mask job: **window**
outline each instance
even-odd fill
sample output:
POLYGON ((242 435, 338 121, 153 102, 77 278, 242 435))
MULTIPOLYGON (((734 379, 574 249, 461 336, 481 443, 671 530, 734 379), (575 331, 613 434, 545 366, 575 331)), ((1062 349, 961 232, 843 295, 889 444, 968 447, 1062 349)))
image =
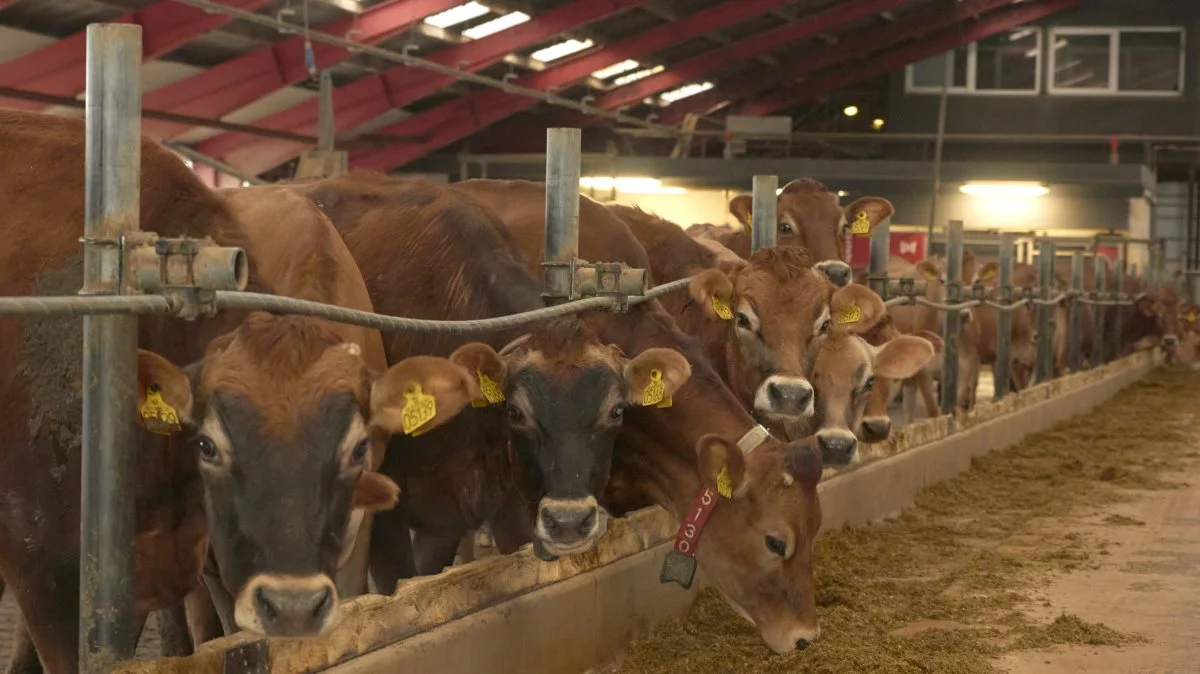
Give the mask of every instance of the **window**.
POLYGON ((1050 91, 1057 94, 1146 95, 1179 95, 1183 88, 1183 65, 1184 31, 1178 28, 1058 28, 1051 30, 1050 91))
POLYGON ((906 91, 913 93, 941 93, 946 73, 946 58, 952 59, 952 78, 949 93, 994 95, 1003 94, 1032 95, 1040 90, 1041 32, 1034 28, 1020 28, 1004 32, 944 54, 921 61, 908 67, 906 77, 906 91))

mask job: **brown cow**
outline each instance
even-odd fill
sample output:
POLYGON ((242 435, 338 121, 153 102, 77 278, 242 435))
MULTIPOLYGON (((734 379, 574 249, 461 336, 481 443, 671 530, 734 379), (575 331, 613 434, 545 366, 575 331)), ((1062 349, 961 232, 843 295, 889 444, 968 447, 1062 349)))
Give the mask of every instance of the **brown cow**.
POLYGON ((824 464, 842 465, 854 462, 857 457, 858 433, 868 401, 879 379, 892 380, 910 378, 935 356, 932 343, 918 336, 898 335, 884 341, 881 347, 874 346, 865 339, 888 314, 883 300, 866 286, 852 284, 835 291, 831 300, 833 324, 827 335, 810 346, 812 376, 816 386, 816 412, 810 428, 798 429, 797 434, 815 431, 824 464))
MULTIPOLYGON (((838 197, 819 181, 809 178, 791 180, 780 192, 777 201, 777 246, 797 246, 807 249, 813 261, 846 260, 845 237, 849 231, 856 236, 868 236, 875 226, 894 213, 894 208, 888 200, 878 197, 863 197, 844 207, 840 207, 838 197)), ((743 258, 749 258, 751 246, 750 234, 752 198, 748 195, 740 195, 730 200, 730 212, 744 225, 742 230, 734 230, 725 226, 696 225, 688 229, 687 234, 699 238, 711 238, 721 243, 743 258)))
MULTIPOLYGON (((692 376, 676 395, 671 408, 633 411, 620 435, 609 492, 610 510, 619 514, 657 502, 682 520, 703 488, 731 487, 732 498, 722 501, 705 528, 703 542, 695 551, 708 576, 725 596, 755 622, 767 645, 780 652, 804 647, 819 634, 815 612, 812 543, 821 519, 815 489, 822 468, 812 440, 787 445, 761 432, 708 364, 696 342, 683 334, 656 300, 631 307, 629 313, 597 318, 597 329, 603 339, 633 353, 651 347, 677 348, 692 365, 692 376)), ((390 179, 398 193, 421 193, 427 189, 457 196, 463 204, 480 202, 498 215, 524 254, 528 272, 538 275, 544 240, 545 185, 533 182, 472 180, 442 188, 414 188, 414 182, 390 179)), ((649 258, 625 225, 599 203, 580 197, 580 254, 584 259, 620 262, 647 269, 649 258)), ((396 249, 397 231, 406 221, 391 221, 384 237, 370 243, 391 264, 402 257, 382 253, 382 248, 396 249)), ((475 265, 497 254, 491 238, 466 260, 475 265)), ((512 285, 495 289, 514 297, 512 285)), ((449 269, 459 269, 466 263, 461 257, 449 269)), ((530 281, 528 298, 540 289, 530 281)), ((446 262, 430 265, 442 269, 446 262)))
MULTIPOLYGON (((182 432, 167 436, 142 433, 132 486, 137 504, 134 595, 139 626, 148 612, 176 604, 197 586, 207 538, 221 564, 222 583, 239 601, 238 621, 267 634, 309 634, 336 622, 336 591, 330 578, 341 555, 352 510, 386 508, 395 501, 395 484, 366 468, 368 428, 393 426, 408 386, 419 383, 438 405, 437 423, 470 400, 472 380, 446 360, 422 358, 405 363, 372 383, 360 346, 328 324, 314 319, 227 312, 187 324, 166 318, 139 319, 138 405, 156 395, 177 411, 182 432), (186 373, 171 363, 192 363, 186 373)), ((0 483, 7 507, 0 511, 0 574, 14 593, 45 667, 53 673, 77 670, 80 470, 80 324, 77 319, 0 319, 0 402, 19 423, 6 424, 0 432, 4 470, 0 483)), ((7 167, 0 182, 10 240, 0 263, 0 286, 4 295, 75 294, 82 281, 82 258, 77 240, 84 207, 84 126, 79 120, 0 110, 0 158, 7 167)), ((204 187, 174 154, 146 140, 142 143, 141 222, 144 229, 166 236, 210 237, 219 244, 251 247, 225 203, 204 187)), ((324 271, 341 272, 325 250, 308 250, 312 273, 268 279, 252 272, 251 288, 265 290, 295 282, 294 293, 327 298, 324 271)))
POLYGON ((649 255, 651 276, 657 285, 693 276, 689 294, 677 293, 662 297, 662 304, 685 332, 698 336, 710 360, 746 408, 772 427, 806 420, 813 412, 813 390, 805 375, 804 356, 810 342, 826 332, 830 324, 828 304, 833 280, 848 277, 849 267, 843 262, 829 261, 814 268, 804 250, 796 247, 771 248, 756 252, 747 263, 711 240, 704 244, 687 236, 679 226, 634 207, 606 204, 607 208, 627 225, 649 255))

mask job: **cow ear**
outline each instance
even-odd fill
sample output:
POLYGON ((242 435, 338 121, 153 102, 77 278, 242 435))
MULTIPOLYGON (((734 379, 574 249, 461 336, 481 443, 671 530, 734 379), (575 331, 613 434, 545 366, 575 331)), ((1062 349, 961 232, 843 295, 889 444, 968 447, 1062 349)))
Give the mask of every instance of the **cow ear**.
POLYGON ((504 392, 506 385, 507 368, 504 362, 491 346, 476 341, 458 348, 449 358, 450 362, 461 367, 474 376, 483 398, 472 400, 472 406, 482 407, 504 401, 504 392))
POLYGON ((393 366, 373 384, 370 397, 371 426, 393 434, 420 435, 453 419, 472 401, 482 397, 476 378, 461 367, 443 358, 428 356, 412 356, 393 366))
POLYGON ((891 340, 882 346, 876 353, 873 370, 876 376, 897 379, 906 379, 913 376, 923 368, 934 356, 934 346, 924 338, 908 335, 902 335, 891 340))
POLYGON ((731 320, 733 316, 731 305, 733 293, 733 283, 725 273, 718 269, 708 269, 695 276, 689 284, 689 291, 693 299, 703 307, 707 316, 714 319, 731 320))
POLYGON ((943 338, 930 330, 917 330, 913 335, 929 342, 933 348, 935 353, 941 352, 944 347, 943 338))
POLYGON ((869 232, 856 232, 861 235, 869 234, 877 225, 894 214, 894 208, 890 201, 884 198, 867 196, 869 197, 862 197, 845 207, 844 211, 847 221, 852 223, 861 218, 866 220, 869 224, 869 232))
POLYGON ((658 404, 674 395, 690 377, 691 369, 689 362, 679 352, 665 348, 652 348, 644 351, 626 364, 624 369, 625 393, 626 400, 637 405, 658 404))
POLYGON ((993 261, 985 264, 978 272, 975 280, 980 283, 987 284, 994 280, 998 274, 999 268, 999 264, 993 261))
POLYGON ((702 484, 709 490, 726 498, 743 495, 748 481, 745 474, 745 461, 741 451, 736 445, 719 436, 711 434, 701 437, 696 446, 699 474, 702 484))
POLYGON ((730 213, 744 226, 748 229, 751 225, 752 219, 752 197, 748 195, 740 195, 731 199, 729 206, 730 213))
POLYGON ((1143 297, 1137 301, 1137 309, 1144 317, 1154 317, 1156 311, 1155 302, 1152 298, 1143 297))
POLYGON ((400 488, 389 478, 381 473, 370 471, 363 471, 356 482, 352 503, 353 508, 372 512, 391 509, 397 504, 400 492, 400 488))
POLYGON ((871 330, 886 313, 886 306, 880 297, 866 286, 851 284, 839 289, 833 293, 830 303, 833 325, 833 329, 858 334, 862 334, 871 330))
POLYGON ((183 425, 190 423, 193 404, 193 397, 190 379, 185 372, 158 354, 139 348, 137 356, 137 405, 139 421, 146 430, 159 434, 168 435, 182 430, 183 425))
POLYGON ((933 261, 926 259, 918 263, 915 268, 918 274, 928 281, 940 281, 941 277, 941 271, 933 261))
POLYGON ((837 287, 844 287, 851 282, 853 276, 851 266, 843 261, 837 260, 826 260, 813 265, 818 269, 823 272, 833 285, 837 287))

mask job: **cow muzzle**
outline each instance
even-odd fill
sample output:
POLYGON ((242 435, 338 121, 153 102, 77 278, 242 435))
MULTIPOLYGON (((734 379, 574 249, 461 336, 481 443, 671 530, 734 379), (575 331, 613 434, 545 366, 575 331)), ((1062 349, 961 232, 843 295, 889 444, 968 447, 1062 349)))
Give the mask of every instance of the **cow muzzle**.
POLYGON ((1167 347, 1174 346, 1178 343, 1178 336, 1172 333, 1168 333, 1162 337, 1162 344, 1167 347))
POLYGON ((864 442, 881 442, 886 440, 890 434, 891 421, 889 417, 869 417, 863 419, 861 423, 862 429, 861 437, 864 442))
POLYGON ((843 466, 852 463, 855 457, 857 448, 857 439, 853 434, 844 429, 821 430, 817 435, 818 444, 821 451, 823 466, 843 466))
POLYGON ((812 416, 814 411, 814 393, 812 385, 805 378, 779 375, 773 375, 764 381, 756 393, 754 403, 755 411, 766 419, 781 422, 789 422, 802 421, 812 416))
POLYGON ((336 625, 338 617, 338 592, 332 581, 325 575, 298 576, 275 574, 260 574, 252 577, 238 595, 235 604, 235 621, 239 627, 253 633, 279 637, 303 637, 320 635, 336 625))
POLYGON ((582 553, 591 549, 607 529, 607 514, 601 509, 593 495, 580 499, 563 499, 543 498, 540 502, 535 530, 536 540, 535 550, 540 557, 556 557, 582 553))

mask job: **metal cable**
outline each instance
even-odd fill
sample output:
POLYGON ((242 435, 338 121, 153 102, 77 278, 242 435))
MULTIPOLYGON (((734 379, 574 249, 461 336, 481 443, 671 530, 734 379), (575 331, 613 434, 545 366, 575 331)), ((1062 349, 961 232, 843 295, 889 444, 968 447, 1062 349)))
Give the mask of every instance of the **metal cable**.
MULTIPOLYGON (((589 115, 610 119, 673 136, 681 134, 681 129, 672 126, 654 123, 632 116, 599 108, 559 96, 550 92, 516 85, 506 81, 472 73, 404 53, 381 48, 318 31, 311 31, 308 35, 312 40, 333 45, 352 52, 361 52, 391 62, 432 71, 449 77, 499 89, 510 93, 537 99, 555 105, 579 111, 589 115)), ((210 13, 222 14, 279 31, 301 28, 270 17, 239 9, 210 0, 176 0, 180 3, 202 9, 210 13)))
POLYGON ((0 297, 0 316, 82 317, 90 315, 128 315, 171 314, 176 312, 181 308, 180 303, 162 296, 146 295, 129 296, 57 296, 35 297, 0 297))

